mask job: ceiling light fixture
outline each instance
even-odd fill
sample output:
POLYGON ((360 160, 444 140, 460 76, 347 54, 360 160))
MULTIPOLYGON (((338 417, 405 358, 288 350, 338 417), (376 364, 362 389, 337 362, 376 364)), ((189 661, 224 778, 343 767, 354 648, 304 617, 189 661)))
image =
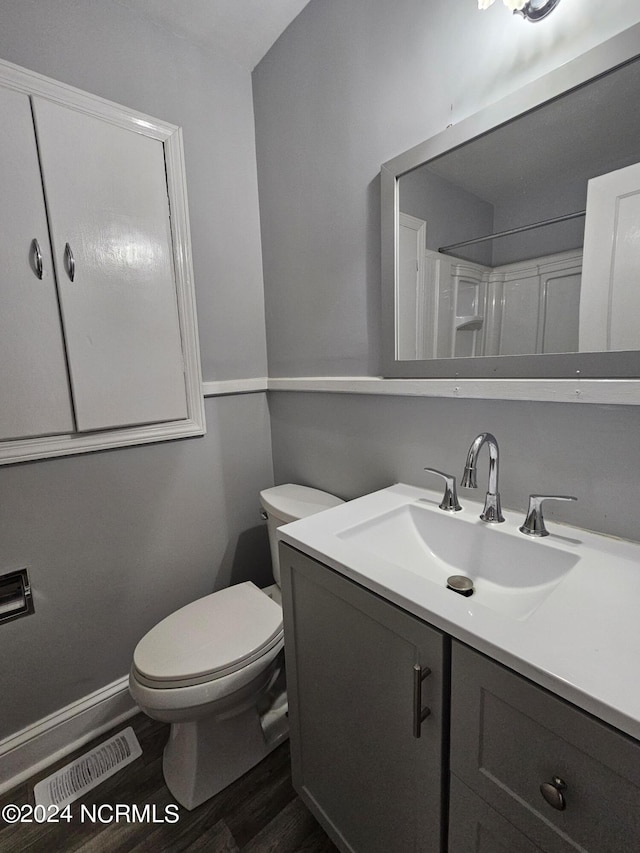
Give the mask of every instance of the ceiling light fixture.
MULTIPOLYGON (((541 20, 551 13, 561 0, 503 0, 504 4, 516 14, 519 14, 527 20, 532 22, 536 22, 541 20)), ((496 0, 478 0, 478 8, 482 10, 489 8, 496 0)))

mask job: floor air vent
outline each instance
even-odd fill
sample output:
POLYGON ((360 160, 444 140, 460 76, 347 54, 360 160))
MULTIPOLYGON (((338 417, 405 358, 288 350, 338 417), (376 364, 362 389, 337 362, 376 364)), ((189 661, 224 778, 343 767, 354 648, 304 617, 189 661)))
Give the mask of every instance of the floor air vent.
POLYGON ((74 801, 141 755, 142 751, 133 729, 129 727, 50 776, 37 783, 34 788, 35 804, 44 806, 53 805, 61 808, 74 801))

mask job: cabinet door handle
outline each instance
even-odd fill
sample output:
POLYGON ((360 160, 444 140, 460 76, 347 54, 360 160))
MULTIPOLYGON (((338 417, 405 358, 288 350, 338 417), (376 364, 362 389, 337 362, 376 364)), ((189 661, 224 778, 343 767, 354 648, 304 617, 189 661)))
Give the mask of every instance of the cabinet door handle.
POLYGON ((415 664, 413 670, 413 693, 414 703, 413 726, 413 734, 415 738, 420 738, 421 734, 421 724, 431 713, 430 708, 426 707, 422 708, 422 681, 431 674, 431 670, 427 667, 422 668, 419 664, 415 664))
POLYGON ((36 274, 41 281, 43 278, 43 259, 38 240, 34 237, 32 244, 35 262, 36 274))
POLYGON ((65 261, 68 274, 70 281, 73 282, 75 275, 75 261, 73 253, 69 243, 67 242, 65 246, 65 261))
POLYGON ((551 782, 546 782, 540 785, 540 791, 547 803, 557 810, 566 810, 566 801, 563 792, 567 787, 566 783, 559 777, 554 776, 551 782))

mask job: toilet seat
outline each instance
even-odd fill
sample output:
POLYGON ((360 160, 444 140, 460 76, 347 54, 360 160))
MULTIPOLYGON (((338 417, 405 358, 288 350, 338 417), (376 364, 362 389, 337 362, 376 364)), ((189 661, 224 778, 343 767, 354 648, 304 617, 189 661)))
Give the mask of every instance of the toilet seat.
POLYGON ((283 642, 282 612, 281 607, 249 581, 232 586, 191 603, 171 614, 149 631, 140 641, 134 652, 133 675, 139 684, 156 689, 183 688, 223 679, 264 658, 272 658, 271 652, 283 642))

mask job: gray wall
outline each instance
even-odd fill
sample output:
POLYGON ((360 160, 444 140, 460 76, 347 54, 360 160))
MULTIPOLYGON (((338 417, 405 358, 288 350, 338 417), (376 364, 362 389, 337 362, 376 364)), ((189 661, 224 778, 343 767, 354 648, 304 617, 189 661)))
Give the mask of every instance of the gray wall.
MULTIPOLYGON (((427 223, 426 230, 426 248, 437 252, 440 247, 491 233, 494 227, 494 209, 493 205, 464 189, 432 172, 426 167, 403 175, 399 181, 399 210, 423 220, 427 223)), ((490 242, 476 246, 465 247, 464 258, 481 264, 492 265, 492 247, 490 242)))
POLYGON ((272 376, 337 375, 377 375, 380 371, 380 298, 379 165, 640 20, 640 9, 634 0, 605 5, 597 0, 564 0, 548 20, 534 25, 510 14, 500 1, 483 13, 473 0, 347 0, 312 0, 253 72, 269 367, 272 376))
POLYGON ((171 442, 6 467, 1 470, 0 559, 3 568, 29 567, 35 599, 36 614, 0 626, 1 659, 0 738, 127 674, 135 644, 145 632, 174 609, 229 583, 250 579, 265 586, 270 580, 266 530, 259 520, 257 491, 272 482, 267 406, 263 394, 210 399, 206 405, 209 431, 206 438, 171 442))
MULTIPOLYGON (((637 505, 639 466, 640 407, 613 407, 547 403, 431 398, 410 398, 360 395, 281 392, 269 395, 276 480, 308 483, 349 500, 398 481, 440 490, 440 479, 424 473, 423 467, 433 467, 455 474, 460 482, 469 445, 478 432, 489 430, 497 436, 500 447, 500 489, 504 507, 525 511, 529 493, 576 495, 578 504, 545 504, 545 515, 577 526, 640 541, 637 505)), ((483 500, 488 476, 488 452, 483 450, 479 465, 478 490, 459 490, 459 500, 483 500)))
MULTIPOLYGON (((270 376, 379 375, 380 296, 379 175, 380 164, 640 20, 636 1, 603 5, 595 0, 564 0, 549 19, 535 26, 509 14, 501 2, 480 13, 474 0, 348 0, 313 0, 255 70, 253 74, 270 376)), ((352 497, 399 480, 426 485, 425 464, 459 473, 470 441, 482 429, 495 432, 503 449, 501 483, 506 505, 524 509, 528 494, 537 490, 578 495, 579 504, 549 509, 549 514, 586 527, 636 539, 640 412, 637 408, 558 404, 276 393, 270 396, 276 481, 296 480, 352 497)))
MULTIPOLYGON (((235 580, 251 578, 263 584, 271 581, 266 531, 258 516, 258 490, 273 483, 268 410, 264 394, 210 398, 206 405, 208 434, 204 437, 0 468, 0 571, 29 566, 35 592, 36 615, 0 626, 0 739, 128 673, 134 644, 151 625, 180 605, 235 580)), ((266 376, 264 311, 251 82, 250 73, 224 56, 210 55, 149 23, 121 3, 98 0, 0 0, 0 57, 183 127, 204 380, 266 376)))

